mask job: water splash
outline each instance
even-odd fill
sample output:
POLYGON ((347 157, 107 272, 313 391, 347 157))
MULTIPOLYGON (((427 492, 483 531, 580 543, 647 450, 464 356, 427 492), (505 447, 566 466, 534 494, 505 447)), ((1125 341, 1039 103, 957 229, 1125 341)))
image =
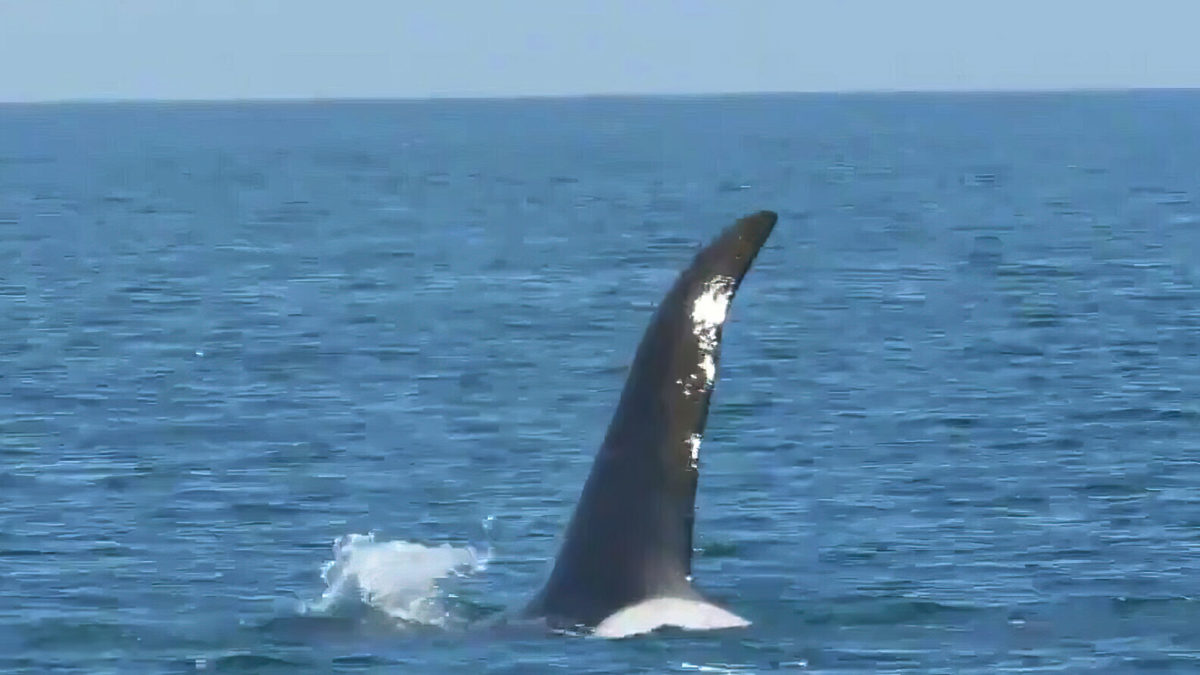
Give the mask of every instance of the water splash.
POLYGON ((453 576, 465 576, 481 571, 486 567, 487 555, 479 553, 474 547, 457 548, 446 544, 434 547, 406 541, 376 541, 372 534, 349 534, 338 539, 333 545, 334 559, 323 564, 322 576, 327 586, 320 599, 306 604, 301 610, 307 614, 338 615, 352 614, 370 608, 404 623, 445 627, 454 620, 446 606, 437 581, 453 576))

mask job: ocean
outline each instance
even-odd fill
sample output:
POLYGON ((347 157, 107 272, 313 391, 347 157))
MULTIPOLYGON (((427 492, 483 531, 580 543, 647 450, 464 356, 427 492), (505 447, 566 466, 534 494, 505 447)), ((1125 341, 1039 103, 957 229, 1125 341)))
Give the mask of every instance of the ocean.
POLYGON ((1200 661, 1200 91, 1019 94, 893 94, 490 100, 0 105, 0 672, 442 672, 1196 672, 1200 661), (694 564, 697 586, 754 625, 716 633, 665 632, 619 641, 487 629, 491 619, 526 600, 542 584, 653 307, 698 247, 739 216, 761 209, 778 210, 781 220, 732 305, 701 463, 694 564))

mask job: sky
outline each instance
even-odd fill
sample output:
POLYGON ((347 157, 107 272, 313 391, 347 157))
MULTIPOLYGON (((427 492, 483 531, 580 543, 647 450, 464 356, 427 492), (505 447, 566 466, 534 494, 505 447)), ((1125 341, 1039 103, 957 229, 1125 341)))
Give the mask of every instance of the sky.
POLYGON ((1200 0, 1177 0, 639 0, 0 0, 0 102, 104 99, 422 98, 432 97, 911 90, 1014 90, 1200 87, 1200 0))

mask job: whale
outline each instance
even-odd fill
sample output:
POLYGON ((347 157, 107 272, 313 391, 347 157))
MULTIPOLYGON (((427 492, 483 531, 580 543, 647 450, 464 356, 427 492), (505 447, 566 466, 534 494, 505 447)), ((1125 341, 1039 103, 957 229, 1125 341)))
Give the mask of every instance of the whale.
POLYGON ((544 620, 553 629, 587 631, 598 637, 621 638, 670 627, 696 631, 749 626, 747 620, 707 600, 692 584, 693 529, 701 447, 717 373, 722 333, 732 301, 742 281, 778 221, 776 212, 762 211, 737 220, 700 251, 678 277, 653 314, 639 344, 614 413, 561 539, 559 550, 546 582, 520 612, 524 618, 544 620))

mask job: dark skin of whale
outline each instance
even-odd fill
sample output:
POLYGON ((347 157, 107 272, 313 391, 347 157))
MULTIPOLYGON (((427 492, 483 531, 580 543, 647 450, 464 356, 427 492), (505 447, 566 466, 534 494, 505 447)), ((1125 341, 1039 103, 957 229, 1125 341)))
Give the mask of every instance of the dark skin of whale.
POLYGON ((729 301, 777 222, 777 214, 764 210, 738 220, 695 256, 659 305, 639 345, 618 405, 568 526, 553 569, 544 587, 523 610, 523 616, 544 618, 553 627, 593 627, 622 608, 659 596, 700 600, 690 581, 695 498, 698 478, 695 450, 706 425, 723 321, 705 335, 693 320, 697 299, 717 289, 728 292, 729 301))

